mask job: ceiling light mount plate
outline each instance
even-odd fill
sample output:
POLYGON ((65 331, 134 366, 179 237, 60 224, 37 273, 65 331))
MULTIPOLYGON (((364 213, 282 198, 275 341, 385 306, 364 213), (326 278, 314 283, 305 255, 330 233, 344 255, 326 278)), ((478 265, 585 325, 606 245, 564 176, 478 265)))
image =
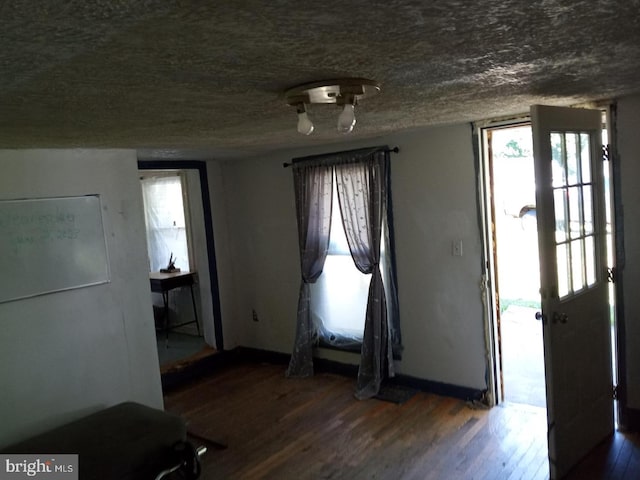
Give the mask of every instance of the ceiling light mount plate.
POLYGON ((291 88, 285 92, 287 104, 294 106, 302 104, 335 104, 340 105, 357 103, 361 99, 375 95, 380 92, 380 85, 374 81, 362 78, 344 78, 331 80, 315 82, 304 84, 291 88))

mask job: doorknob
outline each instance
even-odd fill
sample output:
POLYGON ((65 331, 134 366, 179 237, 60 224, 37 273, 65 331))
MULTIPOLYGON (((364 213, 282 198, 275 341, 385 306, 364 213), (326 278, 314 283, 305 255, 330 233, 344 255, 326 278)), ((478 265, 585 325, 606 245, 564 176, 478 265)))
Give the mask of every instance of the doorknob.
POLYGON ((553 323, 559 323, 566 324, 568 320, 568 316, 566 313, 562 313, 554 312, 553 317, 553 323))
POLYGON ((535 314, 535 319, 539 321, 544 319, 544 315, 539 311, 538 310, 535 314))

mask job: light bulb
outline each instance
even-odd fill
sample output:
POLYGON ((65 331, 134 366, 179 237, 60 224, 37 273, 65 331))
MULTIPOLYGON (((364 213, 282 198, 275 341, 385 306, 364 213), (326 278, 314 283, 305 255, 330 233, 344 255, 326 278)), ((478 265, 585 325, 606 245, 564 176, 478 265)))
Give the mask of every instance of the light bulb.
POLYGON ((344 105, 344 108, 339 117, 337 127, 338 131, 344 133, 350 133, 353 129, 355 125, 356 121, 355 114, 355 107, 353 103, 348 103, 344 105))
POLYGON ((306 110, 298 111, 298 118, 297 131, 302 134, 306 135, 310 135, 314 130, 314 126, 310 119, 309 119, 306 110))

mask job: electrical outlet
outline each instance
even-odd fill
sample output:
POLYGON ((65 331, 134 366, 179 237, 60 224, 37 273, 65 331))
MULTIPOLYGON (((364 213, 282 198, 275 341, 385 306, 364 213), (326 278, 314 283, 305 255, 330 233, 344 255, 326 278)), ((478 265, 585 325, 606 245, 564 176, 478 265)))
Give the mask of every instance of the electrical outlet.
POLYGON ((252 309, 252 318, 254 322, 258 322, 259 320, 257 313, 255 309, 252 309))

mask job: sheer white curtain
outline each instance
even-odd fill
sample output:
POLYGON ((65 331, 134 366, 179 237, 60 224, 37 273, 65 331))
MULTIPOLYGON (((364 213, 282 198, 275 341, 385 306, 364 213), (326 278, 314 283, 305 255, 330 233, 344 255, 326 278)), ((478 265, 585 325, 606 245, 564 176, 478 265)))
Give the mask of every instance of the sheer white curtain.
POLYGON ((178 174, 173 176, 143 177, 141 181, 144 205, 150 271, 157 271, 168 266, 169 260, 172 254, 175 261, 175 266, 186 272, 190 270, 188 247, 181 178, 178 174))

